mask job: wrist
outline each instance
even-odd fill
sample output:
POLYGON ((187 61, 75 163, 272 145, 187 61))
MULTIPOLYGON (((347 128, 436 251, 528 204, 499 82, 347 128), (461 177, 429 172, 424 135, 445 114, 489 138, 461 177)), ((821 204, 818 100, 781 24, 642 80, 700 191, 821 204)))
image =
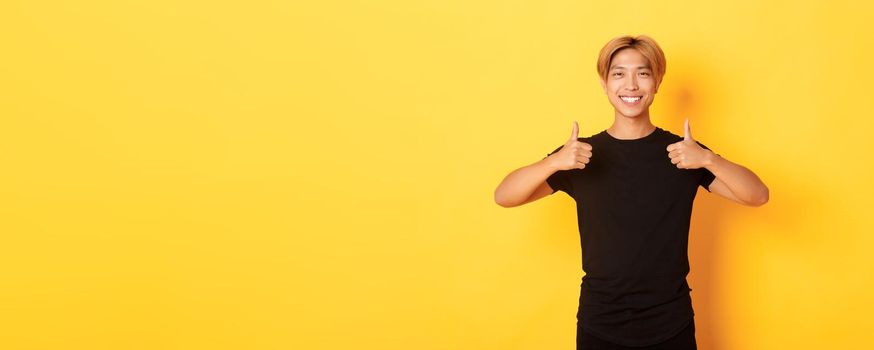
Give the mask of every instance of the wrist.
POLYGON ((712 171, 714 167, 718 166, 718 164, 722 159, 721 157, 710 150, 705 150, 707 151, 707 155, 705 158, 705 165, 704 167, 712 171))
POLYGON ((558 171, 559 169, 557 165, 553 156, 554 154, 548 156, 540 161, 543 166, 549 170, 549 171, 554 172, 558 171))

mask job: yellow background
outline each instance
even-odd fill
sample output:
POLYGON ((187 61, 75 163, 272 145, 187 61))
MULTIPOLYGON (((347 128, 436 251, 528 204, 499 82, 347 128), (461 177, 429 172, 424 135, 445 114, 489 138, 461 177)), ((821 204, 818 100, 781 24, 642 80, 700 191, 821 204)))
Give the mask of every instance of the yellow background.
POLYGON ((458 1, 3 1, 0 17, 0 349, 573 349, 581 258, 573 201, 562 193, 510 210, 493 203, 493 190, 508 172, 536 161, 567 140, 573 119, 580 123, 580 137, 609 128, 614 116, 593 69, 599 48, 612 37, 624 34, 651 34, 667 53, 667 75, 651 110, 654 124, 682 135, 682 119, 689 116, 694 137, 726 158, 754 170, 770 188, 770 203, 758 208, 740 206, 699 189, 690 241, 691 275, 699 349, 867 349, 874 348, 872 226, 872 100, 874 37, 872 5, 861 1, 781 2, 740 1, 698 2, 458 1))

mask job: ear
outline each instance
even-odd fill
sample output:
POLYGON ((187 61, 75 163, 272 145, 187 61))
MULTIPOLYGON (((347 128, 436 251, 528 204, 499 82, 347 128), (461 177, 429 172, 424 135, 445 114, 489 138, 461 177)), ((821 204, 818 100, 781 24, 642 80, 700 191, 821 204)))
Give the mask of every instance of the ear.
POLYGON ((605 94, 607 93, 606 82, 603 78, 600 78, 599 80, 603 90, 605 93, 605 94))

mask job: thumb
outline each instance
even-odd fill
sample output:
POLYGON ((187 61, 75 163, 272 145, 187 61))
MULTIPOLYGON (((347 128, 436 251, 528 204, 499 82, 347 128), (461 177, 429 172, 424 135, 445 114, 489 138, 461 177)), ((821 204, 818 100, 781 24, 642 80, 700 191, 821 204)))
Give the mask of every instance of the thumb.
POLYGON ((574 121, 570 140, 568 141, 574 141, 578 139, 578 132, 579 130, 578 125, 576 121, 574 121))
POLYGON ((689 122, 688 117, 685 122, 684 131, 684 140, 693 140, 689 125, 689 122))

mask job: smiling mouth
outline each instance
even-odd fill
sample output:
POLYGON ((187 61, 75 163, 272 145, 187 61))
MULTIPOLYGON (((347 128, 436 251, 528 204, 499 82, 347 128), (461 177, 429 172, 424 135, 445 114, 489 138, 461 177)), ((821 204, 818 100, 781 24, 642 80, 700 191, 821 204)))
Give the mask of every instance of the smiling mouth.
POLYGON ((629 104, 633 105, 638 103, 642 98, 642 96, 620 96, 620 99, 628 104, 629 104))

